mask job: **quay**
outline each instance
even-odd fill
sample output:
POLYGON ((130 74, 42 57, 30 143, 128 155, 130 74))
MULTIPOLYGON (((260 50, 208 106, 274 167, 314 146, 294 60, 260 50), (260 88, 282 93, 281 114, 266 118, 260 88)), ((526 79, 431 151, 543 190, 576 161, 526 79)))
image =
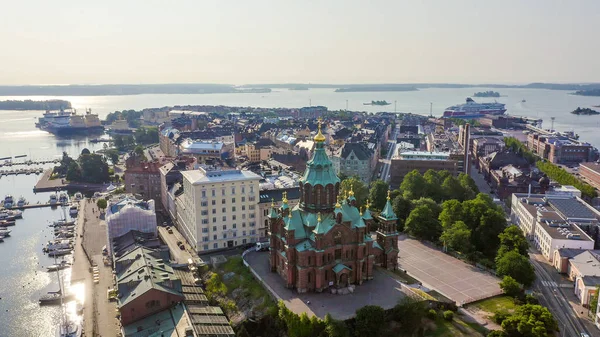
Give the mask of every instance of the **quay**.
POLYGON ((34 168, 30 169, 24 169, 4 170, 0 170, 0 178, 3 176, 18 175, 22 175, 39 174, 43 173, 43 169, 41 168, 34 168))
POLYGON ((0 163, 0 167, 8 166, 8 167, 12 166, 23 165, 29 166, 34 165, 52 164, 56 164, 60 162, 60 160, 58 159, 54 159, 52 160, 32 161, 32 160, 21 162, 15 162, 7 161, 3 163, 0 163))
POLYGON ((34 193, 41 192, 54 192, 60 190, 65 190, 87 192, 99 192, 106 191, 108 185, 104 184, 85 183, 77 182, 69 182, 62 179, 50 179, 53 171, 53 169, 47 169, 37 183, 33 189, 34 193))
POLYGON ((66 203, 56 203, 52 204, 48 203, 39 203, 35 204, 29 204, 20 206, 4 207, 4 209, 11 210, 20 210, 37 208, 52 207, 58 207, 67 206, 70 204, 66 203))

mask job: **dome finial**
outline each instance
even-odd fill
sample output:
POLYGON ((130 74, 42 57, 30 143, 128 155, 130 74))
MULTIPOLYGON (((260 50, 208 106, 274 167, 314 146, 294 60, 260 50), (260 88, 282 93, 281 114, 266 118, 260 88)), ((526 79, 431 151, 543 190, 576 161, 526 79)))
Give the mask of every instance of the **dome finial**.
POLYGON ((363 213, 363 209, 361 206, 359 209, 359 214, 362 218, 363 213))
POLYGON ((387 200, 390 200, 390 194, 391 192, 388 188, 387 196, 387 200))
POLYGON ((318 120, 318 132, 316 136, 314 137, 314 141, 317 142, 325 142, 326 139, 324 135, 322 134, 321 129, 322 124, 322 120, 320 117, 318 120))
POLYGON ((271 207, 274 208, 275 207, 274 198, 272 198, 272 200, 271 207))
POLYGON ((338 196, 336 206, 335 204, 335 208, 341 208, 340 200, 341 196, 338 196))
POLYGON ((318 212, 317 217, 317 221, 320 223, 322 220, 321 216, 321 212, 318 212))
POLYGON ((287 191, 284 191, 282 194, 282 203, 287 204, 288 202, 287 195, 287 191))
POLYGON ((369 208, 369 201, 367 198, 365 208, 367 211, 369 208))
POLYGON ((350 186, 349 196, 354 196, 353 187, 352 183, 350 186))

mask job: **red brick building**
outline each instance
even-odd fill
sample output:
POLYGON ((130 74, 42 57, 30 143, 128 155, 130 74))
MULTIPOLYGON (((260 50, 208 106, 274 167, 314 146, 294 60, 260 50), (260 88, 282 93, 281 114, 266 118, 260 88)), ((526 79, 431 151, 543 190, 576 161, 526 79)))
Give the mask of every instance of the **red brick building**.
POLYGON ((127 159, 125 164, 126 168, 124 175, 125 189, 127 193, 140 194, 144 200, 153 199, 157 205, 162 206, 161 197, 161 183, 160 168, 161 164, 157 162, 149 162, 132 153, 127 159))
POLYGON ((333 166, 324 149, 325 138, 320 130, 314 139, 316 143, 315 150, 300 181, 300 202, 290 209, 285 194, 280 208, 272 207, 269 216, 270 256, 271 271, 279 273, 288 288, 294 288, 299 292, 315 291, 320 292, 332 287, 341 288, 353 284, 361 284, 365 281, 373 278, 373 266, 377 264, 393 270, 397 265, 398 247, 397 243, 396 216, 393 211, 389 198, 386 206, 379 218, 380 224, 376 241, 369 235, 368 227, 373 220, 368 209, 363 213, 358 209, 353 191, 349 191, 344 197, 340 197, 340 180, 335 173, 333 166))

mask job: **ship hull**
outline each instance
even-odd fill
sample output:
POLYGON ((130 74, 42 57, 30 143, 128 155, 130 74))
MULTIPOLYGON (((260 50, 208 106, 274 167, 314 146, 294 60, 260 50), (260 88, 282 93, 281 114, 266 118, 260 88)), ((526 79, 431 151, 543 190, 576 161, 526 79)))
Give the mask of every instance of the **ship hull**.
POLYGON ((104 131, 104 126, 94 126, 92 127, 63 127, 59 128, 53 127, 46 127, 42 129, 48 132, 58 135, 64 135, 83 134, 96 133, 100 133, 104 131))
POLYGON ((447 118, 461 118, 465 119, 480 118, 488 116, 501 115, 502 115, 506 112, 506 108, 502 110, 496 110, 473 112, 450 111, 445 111, 442 117, 447 118))

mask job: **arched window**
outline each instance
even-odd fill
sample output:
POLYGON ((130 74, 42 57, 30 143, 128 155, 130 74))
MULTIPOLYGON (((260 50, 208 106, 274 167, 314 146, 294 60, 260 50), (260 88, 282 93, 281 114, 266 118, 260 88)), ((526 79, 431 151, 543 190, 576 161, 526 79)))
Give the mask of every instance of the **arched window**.
POLYGON ((315 204, 318 206, 316 207, 320 207, 322 202, 322 195, 323 189, 322 185, 317 185, 315 189, 316 196, 315 200, 316 198, 315 204))
POLYGON ((304 200, 305 204, 310 204, 312 203, 311 196, 311 186, 308 184, 305 185, 304 194, 305 196, 304 200))

